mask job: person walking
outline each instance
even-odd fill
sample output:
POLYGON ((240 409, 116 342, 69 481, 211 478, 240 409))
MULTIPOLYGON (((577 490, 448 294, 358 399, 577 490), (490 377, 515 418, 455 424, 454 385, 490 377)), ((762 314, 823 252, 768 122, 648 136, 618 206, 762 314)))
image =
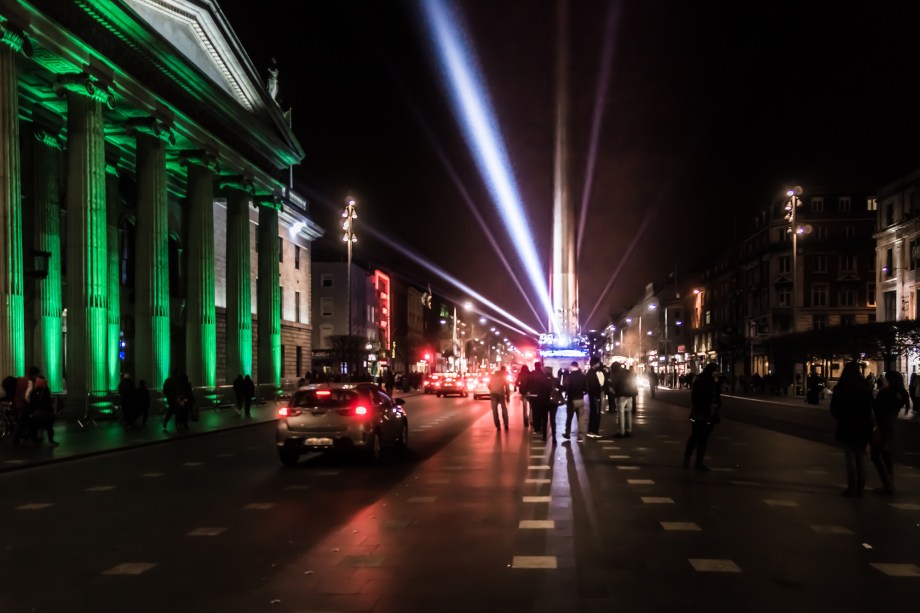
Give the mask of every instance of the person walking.
MULTIPOLYGON (((59 445, 54 439, 54 430, 53 426, 55 418, 50 389, 46 379, 39 373, 36 377, 29 401, 32 422, 37 429, 45 431, 49 446, 56 447, 59 445)), ((36 440, 40 437, 36 436, 36 440)))
POLYGON ((392 397, 395 386, 395 376, 392 370, 388 368, 385 373, 384 378, 384 384, 385 392, 388 396, 392 397))
POLYGON ((176 424, 177 430, 187 431, 189 426, 189 418, 195 407, 195 403, 193 391, 188 375, 182 374, 179 378, 177 385, 176 408, 176 424))
POLYGON ((557 442, 556 435, 556 420, 557 410, 560 403, 558 395, 557 382, 553 376, 551 367, 544 367, 538 362, 539 369, 536 368, 530 380, 529 389, 533 395, 534 411, 543 441, 547 440, 548 431, 552 430, 552 442, 554 446, 557 442))
POLYGON ((520 394, 522 409, 523 421, 525 429, 529 428, 531 422, 530 403, 527 397, 527 392, 526 387, 527 381, 531 373, 527 365, 523 365, 518 374, 515 384, 515 388, 520 394))
POLYGON ((255 396, 255 385, 248 373, 244 378, 242 384, 243 402, 245 417, 251 417, 251 407, 252 401, 255 396))
POLYGON ((12 402, 12 408, 16 416, 16 425, 13 434, 13 445, 16 446, 22 438, 32 439, 32 424, 30 416, 31 411, 29 401, 34 385, 36 379, 40 372, 37 367, 33 366, 28 369, 27 374, 17 379, 12 402))
POLYGON ((134 404, 136 412, 136 417, 140 417, 142 426, 146 426, 148 420, 150 407, 150 393, 145 380, 140 380, 135 391, 134 404))
POLYGON ((633 382, 630 376, 630 370, 620 367, 613 383, 618 428, 616 438, 631 437, 632 433, 633 410, 630 404, 632 397, 632 388, 633 382))
POLYGON ((588 397, 588 413, 587 436, 591 438, 600 438, 599 430, 601 418, 601 403, 604 392, 606 378, 601 364, 599 358, 593 356, 589 363, 590 367, 586 376, 586 389, 588 397))
POLYGON ((684 468, 688 468, 694 451, 696 452, 696 458, 695 469, 705 471, 710 470, 703 462, 709 436, 714 425, 720 421, 719 412, 721 405, 721 400, 718 365, 714 363, 709 363, 694 381, 691 390, 691 433, 685 449, 683 463, 684 468))
POLYGON ((617 391, 619 387, 622 387, 623 368, 619 362, 613 362, 610 366, 606 382, 607 406, 607 413, 618 414, 618 398, 617 391))
POLYGON ((631 402, 631 410, 634 415, 637 410, 638 384, 637 373, 635 367, 631 367, 625 371, 625 392, 631 402))
POLYGON ((866 448, 872 436, 873 426, 872 406, 874 398, 869 382, 861 376, 858 362, 847 362, 844 367, 839 380, 834 389, 830 405, 831 412, 836 421, 835 437, 844 447, 847 474, 847 488, 841 493, 848 497, 862 497, 865 484, 865 462, 866 448))
POLYGON ((235 399, 235 411, 238 416, 242 416, 243 406, 243 390, 244 380, 242 374, 238 374, 234 380, 232 385, 235 399))
POLYGON ((653 400, 655 398, 656 390, 659 384, 659 376, 655 369, 650 369, 648 376, 648 379, 650 391, 650 395, 653 400))
POLYGON ((135 392, 133 381, 128 373, 124 373, 117 389, 119 396, 122 418, 126 427, 132 427, 136 419, 136 413, 134 400, 135 392))
POLYGON ((510 398, 510 390, 507 378, 507 371, 505 366, 501 366, 500 369, 492 373, 489 380, 488 386, 490 393, 490 397, 493 420, 497 430, 501 427, 498 414, 498 407, 501 406, 501 412, 502 422, 506 431, 509 429, 508 424, 508 412, 507 403, 510 398))
POLYGON ((577 362, 572 362, 566 380, 564 389, 566 397, 566 420, 563 438, 570 439, 572 421, 574 416, 578 430, 578 436, 577 441, 581 442, 585 435, 594 438, 587 430, 586 422, 584 397, 587 393, 587 375, 582 371, 577 362))
MULTIPOLYGON (((169 420, 176 415, 178 410, 177 401, 180 381, 178 372, 175 372, 172 376, 168 377, 164 382, 162 391, 166 402, 166 408, 162 422, 162 430, 167 433, 169 420)), ((176 420, 177 425, 176 427, 178 431, 178 420, 176 420)))
POLYGON ((537 379, 542 377, 543 373, 543 367, 541 362, 535 362, 533 371, 529 374, 525 384, 526 396, 531 409, 531 423, 534 435, 540 434, 542 424, 545 418, 540 414, 543 407, 537 401, 537 379))
POLYGON ((910 403, 912 411, 916 413, 920 411, 917 405, 918 393, 920 389, 918 389, 918 383, 920 383, 920 377, 918 377, 918 373, 916 371, 911 374, 909 381, 909 390, 910 403))
POLYGON ((875 428, 870 445, 870 455, 879 475, 881 486, 873 489, 874 493, 882 495, 894 495, 895 491, 892 456, 898 415, 902 408, 909 413, 909 404, 908 393, 904 386, 903 377, 899 371, 886 371, 879 381, 881 387, 875 398, 874 407, 875 428))

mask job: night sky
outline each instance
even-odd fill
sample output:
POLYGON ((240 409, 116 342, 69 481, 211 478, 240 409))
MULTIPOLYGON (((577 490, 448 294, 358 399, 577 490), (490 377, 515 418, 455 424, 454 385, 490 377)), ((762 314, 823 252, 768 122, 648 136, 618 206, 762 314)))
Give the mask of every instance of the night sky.
MULTIPOLYGON (((865 3, 847 11, 802 10, 801 3, 707 3, 654 1, 571 1, 570 183, 575 204, 581 202, 606 26, 614 23, 612 63, 579 270, 582 320, 585 329, 604 325, 609 315, 634 302, 649 281, 663 280, 672 268, 688 279, 737 232, 744 233, 753 212, 795 183, 875 190, 920 166, 920 47, 915 43, 919 10, 865 3), (621 261, 622 271, 602 301, 600 293, 621 261), (597 303, 593 319, 583 320, 597 303)), ((501 243, 526 288, 526 280, 452 114, 416 2, 373 0, 308 1, 266 0, 257 3, 225 0, 219 3, 255 65, 262 70, 274 56, 280 68, 280 103, 293 109, 293 127, 307 154, 295 174, 295 186, 313 201, 313 217, 328 230, 329 248, 343 250, 336 210, 350 191, 359 202, 360 224, 369 224, 417 251, 535 328, 542 328, 511 283, 436 152, 440 148, 501 243)), ((461 13, 484 75, 540 254, 549 268, 553 168, 555 0, 475 0, 452 3, 461 13)), ((457 300, 466 295, 368 237, 359 224, 357 251, 375 262, 404 272, 457 300)))

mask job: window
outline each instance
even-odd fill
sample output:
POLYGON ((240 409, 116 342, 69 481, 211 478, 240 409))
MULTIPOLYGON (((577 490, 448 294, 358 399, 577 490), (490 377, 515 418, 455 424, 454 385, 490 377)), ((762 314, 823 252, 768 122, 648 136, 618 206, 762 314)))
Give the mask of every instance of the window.
POLYGON ((828 228, 825 226, 815 226, 814 228, 817 240, 826 240, 828 237, 828 228))
POLYGON ((893 249, 889 247, 886 251, 886 256, 885 265, 882 270, 886 278, 891 278, 894 276, 893 255, 893 249))
POLYGON ((300 270, 300 253, 301 251, 300 246, 296 245, 294 247, 294 265, 295 269, 300 270))
POLYGON ((897 321, 896 302, 896 291, 888 291, 883 293, 884 307, 884 321, 897 321))
POLYGON ((827 255, 818 255, 814 257, 814 273, 827 273, 827 255))
POLYGON ((885 205, 885 217, 886 227, 894 225, 894 202, 890 202, 885 205))
POLYGON ((300 324, 301 320, 300 313, 301 315, 301 296, 300 292, 295 292, 295 317, 294 321, 300 324))
POLYGON ((874 198, 868 198, 867 201, 867 211, 877 211, 878 207, 877 200, 874 198))
POLYGON ((279 316, 282 320, 284 317, 284 288, 279 286, 279 316))
POLYGON ((280 350, 281 357, 280 366, 280 377, 284 378, 286 376, 285 359, 285 345, 281 343, 280 350))
POLYGON ((705 312, 704 323, 707 325, 711 324, 711 311, 707 309, 705 312))
POLYGON ((854 226, 850 225, 846 225, 844 228, 845 239, 851 240, 856 238, 856 231, 854 226))
POLYGON ((857 257, 854 255, 841 255, 840 258, 840 273, 855 273, 857 270, 857 257))
POLYGON ((334 329, 332 324, 325 323, 321 325, 319 331, 320 344, 318 345, 322 348, 332 348, 331 336, 333 336, 334 329))
POLYGON ((905 208, 905 215, 910 216, 915 213, 920 212, 920 191, 916 190, 910 193, 907 206, 905 208))
POLYGON ((847 212, 851 211, 851 199, 848 197, 841 197, 838 201, 838 207, 839 211, 843 212, 847 212))
POLYGON ((790 285, 786 285, 778 288, 777 293, 777 305, 780 307, 787 307, 791 306, 792 296, 792 289, 790 285))
POLYGON ((822 197, 811 198, 810 205, 810 210, 813 212, 824 212, 824 201, 822 197))
POLYGON ((867 286, 867 307, 876 307, 876 287, 875 283, 868 283, 867 286))
POLYGON ((839 307, 854 307, 856 304, 856 292, 851 288, 841 288, 839 294, 839 307))
POLYGON ((322 273, 320 277, 321 279, 321 287, 326 288, 333 288, 333 275, 330 273, 322 273))
POLYGON ((827 301, 828 285, 824 283, 817 283, 812 285, 812 302, 811 306, 816 307, 827 307, 827 301))
POLYGON ((279 237, 278 241, 279 251, 278 250, 279 256, 279 262, 283 262, 284 260, 284 239, 280 237, 279 237))
POLYGON ((855 325, 856 321, 856 316, 853 314, 843 314, 841 317, 841 326, 850 326, 855 325))
POLYGON ((295 346, 295 377, 300 377, 303 372, 302 353, 302 346, 295 346))
POLYGON ((915 270, 920 267, 920 240, 914 239, 909 241, 909 266, 910 270, 915 270))
POLYGON ((375 307, 371 305, 367 305, 367 322, 371 324, 375 323, 375 307))
POLYGON ((827 327, 827 315, 821 314, 813 315, 813 330, 819 330, 827 327))
POLYGON ((791 256, 781 256, 779 259, 779 274, 787 274, 791 272, 791 256))
POLYGON ((325 317, 329 317, 333 316, 333 299, 330 297, 324 297, 320 299, 321 309, 321 316, 325 317))

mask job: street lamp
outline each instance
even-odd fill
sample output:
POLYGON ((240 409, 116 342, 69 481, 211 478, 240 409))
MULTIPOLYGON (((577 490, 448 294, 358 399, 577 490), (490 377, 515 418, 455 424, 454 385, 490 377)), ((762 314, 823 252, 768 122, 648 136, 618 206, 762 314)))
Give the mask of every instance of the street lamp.
POLYGON ((796 186, 787 191, 786 195, 789 199, 785 206, 785 218, 790 225, 786 232, 792 234, 792 257, 791 261, 792 271, 792 296, 790 332, 796 332, 797 285, 797 236, 804 233, 804 228, 799 227, 796 220, 798 207, 801 206, 802 202, 800 197, 804 190, 800 186, 796 186))
POLYGON ((357 240, 354 230, 354 221, 357 217, 355 212, 356 202, 350 196, 346 198, 346 206, 342 214, 344 219, 343 226, 344 233, 343 239, 347 244, 347 326, 348 336, 352 336, 352 297, 351 266, 353 245, 357 240))

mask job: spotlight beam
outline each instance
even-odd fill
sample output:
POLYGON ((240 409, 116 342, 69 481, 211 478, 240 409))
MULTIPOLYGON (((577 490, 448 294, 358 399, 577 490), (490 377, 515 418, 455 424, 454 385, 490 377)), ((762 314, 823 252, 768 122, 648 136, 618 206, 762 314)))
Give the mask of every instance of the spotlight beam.
POLYGON ((590 199, 593 187, 598 146, 607 102, 610 75, 613 63, 614 43, 618 23, 621 4, 619 0, 612 0, 608 12, 604 32, 604 42, 602 50, 601 63, 595 97, 586 166, 585 181, 579 211, 579 217, 576 248, 576 257, 580 258, 590 199))
POLYGON ((545 272, 537 253, 503 141, 473 54, 466 42, 470 38, 461 30, 459 13, 449 12, 445 2, 419 0, 419 4, 429 26, 427 30, 436 53, 455 115, 471 153, 498 210, 540 303, 546 312, 546 320, 554 319, 553 308, 545 278, 545 272))

